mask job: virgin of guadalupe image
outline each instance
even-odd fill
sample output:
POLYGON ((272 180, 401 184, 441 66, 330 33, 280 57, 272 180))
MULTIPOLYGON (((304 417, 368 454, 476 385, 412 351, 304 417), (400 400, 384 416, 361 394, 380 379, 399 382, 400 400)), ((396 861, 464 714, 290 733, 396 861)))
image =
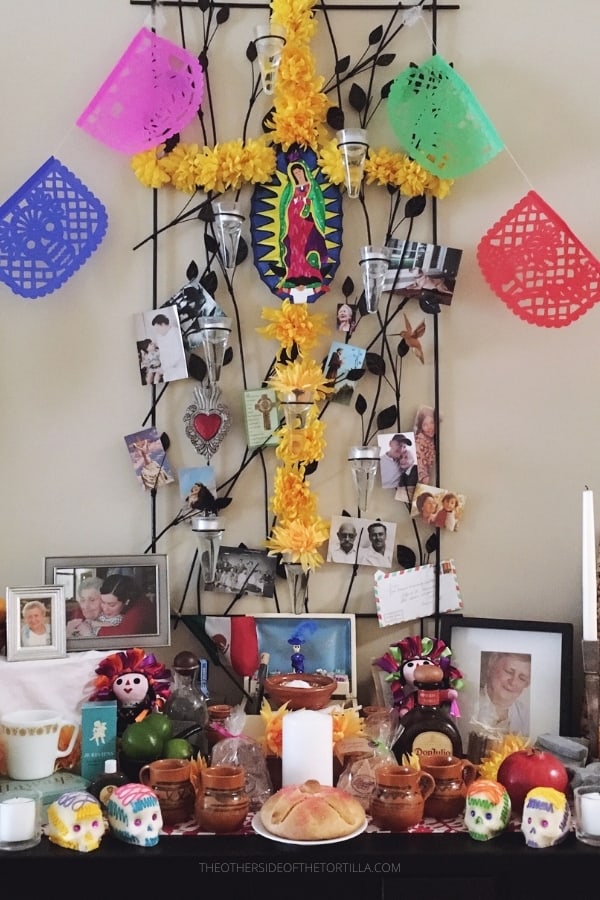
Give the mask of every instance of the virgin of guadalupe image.
POLYGON ((251 206, 251 232, 255 265, 262 279, 276 296, 295 304, 314 302, 327 291, 339 265, 342 233, 342 211, 341 194, 338 186, 330 183, 319 169, 316 154, 312 150, 295 147, 285 152, 280 150, 277 155, 277 168, 270 183, 257 185, 254 191, 251 206))
POLYGON ((279 212, 279 241, 281 261, 286 272, 279 285, 282 295, 290 295, 294 302, 302 302, 303 293, 306 298, 313 292, 306 289, 316 287, 325 290, 323 270, 329 260, 325 238, 325 205, 322 191, 311 175, 305 163, 297 159, 288 165, 288 180, 282 191, 279 212))

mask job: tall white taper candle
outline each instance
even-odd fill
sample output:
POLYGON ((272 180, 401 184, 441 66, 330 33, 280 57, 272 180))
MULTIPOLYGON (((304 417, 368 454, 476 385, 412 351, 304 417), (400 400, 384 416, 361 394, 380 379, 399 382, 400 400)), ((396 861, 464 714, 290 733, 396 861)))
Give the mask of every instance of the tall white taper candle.
POLYGON ((282 786, 303 783, 307 780, 314 779, 325 785, 333 786, 333 718, 327 711, 298 710, 287 713, 282 719, 282 786))
POLYGON ((582 588, 583 610, 583 640, 594 641, 598 640, 597 627, 597 579, 596 570, 597 566, 593 492, 586 487, 583 493, 582 550, 582 588))

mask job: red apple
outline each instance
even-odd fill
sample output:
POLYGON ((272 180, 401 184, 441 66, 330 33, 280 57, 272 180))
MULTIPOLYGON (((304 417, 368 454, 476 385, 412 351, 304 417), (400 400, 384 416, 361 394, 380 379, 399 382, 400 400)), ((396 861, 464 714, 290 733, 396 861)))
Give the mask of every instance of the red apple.
POLYGON ((566 768, 560 760, 549 752, 535 748, 527 748, 510 753, 502 762, 497 772, 497 781, 505 787, 509 794, 513 811, 520 816, 522 812, 526 795, 532 789, 536 787, 550 787, 565 794, 569 781, 569 777, 566 768))

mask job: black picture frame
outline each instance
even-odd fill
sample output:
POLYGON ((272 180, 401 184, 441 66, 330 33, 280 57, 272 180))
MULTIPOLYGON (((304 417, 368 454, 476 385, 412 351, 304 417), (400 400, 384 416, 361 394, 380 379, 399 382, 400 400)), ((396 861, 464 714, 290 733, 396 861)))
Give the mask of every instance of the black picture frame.
POLYGON ((464 686, 457 697, 461 716, 456 719, 465 747, 472 729, 479 694, 483 655, 487 652, 515 652, 531 655, 530 707, 530 725, 528 737, 533 745, 539 735, 546 733, 565 736, 573 735, 573 625, 569 623, 469 617, 453 614, 441 615, 439 636, 451 650, 453 663, 464 675, 464 686))

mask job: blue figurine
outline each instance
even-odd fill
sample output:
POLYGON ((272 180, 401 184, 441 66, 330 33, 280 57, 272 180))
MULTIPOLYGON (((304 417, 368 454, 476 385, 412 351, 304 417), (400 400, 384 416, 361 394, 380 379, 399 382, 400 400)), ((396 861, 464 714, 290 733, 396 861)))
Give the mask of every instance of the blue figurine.
POLYGON ((305 658, 302 652, 302 645, 306 642, 307 638, 311 636, 317 628, 317 624, 313 621, 307 620, 300 624, 288 641, 292 648, 291 663, 292 671, 297 674, 301 674, 305 672, 304 665, 305 658))

